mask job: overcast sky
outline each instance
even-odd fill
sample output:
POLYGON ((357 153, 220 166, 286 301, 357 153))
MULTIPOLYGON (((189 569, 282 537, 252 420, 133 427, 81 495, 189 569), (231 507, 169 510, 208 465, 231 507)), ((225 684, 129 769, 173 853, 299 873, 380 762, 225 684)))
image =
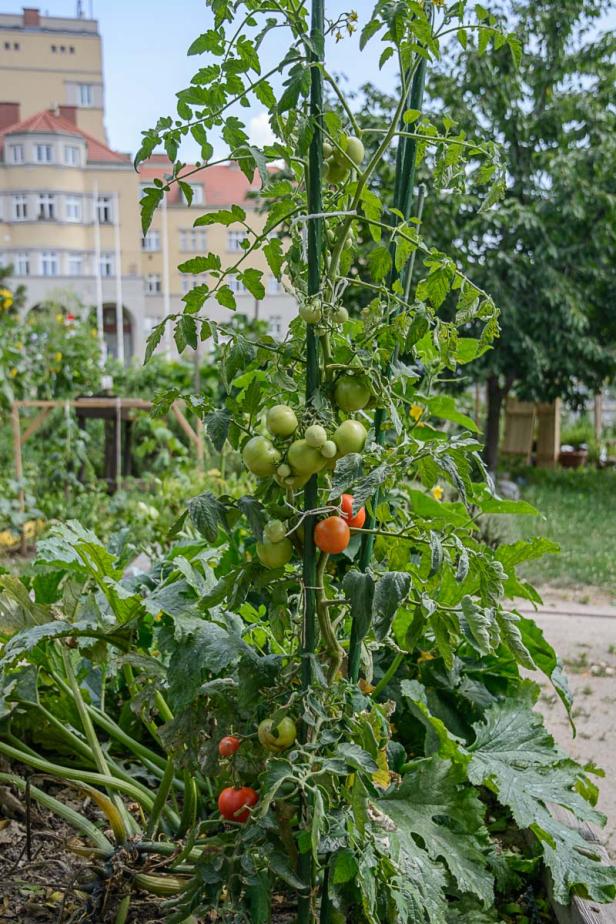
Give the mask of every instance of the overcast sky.
MULTIPOLYGON (((212 16, 202 0, 93 0, 94 16, 99 20, 103 43, 106 90, 106 124, 111 147, 134 153, 139 145, 141 130, 153 126, 159 115, 175 114, 175 92, 188 85, 200 59, 186 57, 186 50, 196 36, 209 27, 212 16)), ((347 40, 331 48, 330 69, 346 75, 350 88, 371 80, 385 90, 395 87, 395 72, 393 66, 380 73, 378 69, 379 44, 377 39, 360 55, 356 40, 347 40)), ((360 26, 364 23, 374 4, 373 0, 349 0, 341 3, 328 1, 328 16, 352 9, 358 11, 360 26)), ((242 115, 250 124, 254 143, 265 142, 268 127, 263 113, 258 109, 242 111, 242 115)), ((77 0, 42 0, 41 11, 53 16, 75 15, 77 0)), ((0 0, 0 10, 13 11, 19 8, 17 3, 0 0)), ((616 11, 605 20, 612 28, 616 27, 616 11)), ((84 11, 89 15, 90 0, 83 0, 84 11)), ((272 56, 275 51, 284 53, 284 48, 272 49, 272 56)))

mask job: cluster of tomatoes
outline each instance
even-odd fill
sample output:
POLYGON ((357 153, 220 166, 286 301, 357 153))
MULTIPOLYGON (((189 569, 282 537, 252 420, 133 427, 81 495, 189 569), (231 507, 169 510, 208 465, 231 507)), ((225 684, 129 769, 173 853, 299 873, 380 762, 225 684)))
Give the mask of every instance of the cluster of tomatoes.
MULTIPOLYGON (((243 823, 249 819, 252 809, 258 802, 258 794, 254 788, 249 786, 230 786, 224 788, 219 795, 217 804, 220 814, 225 820, 243 823)), ((278 720, 266 719, 259 724, 257 731, 257 736, 261 744, 265 749, 274 753, 280 753, 288 748, 295 742, 297 735, 297 728, 292 718, 285 716, 278 720)), ((230 735, 222 738, 218 745, 218 751, 220 756, 227 759, 232 758, 241 746, 242 740, 236 736, 230 735)))
MULTIPOLYGON (((352 418, 342 421, 330 436, 322 424, 314 423, 306 427, 302 436, 298 436, 299 421, 291 406, 280 404, 268 409, 265 422, 269 436, 258 435, 250 438, 243 448, 243 461, 247 468, 258 477, 274 477, 280 486, 294 490, 302 489, 311 476, 327 469, 333 469, 338 459, 348 454, 362 452, 368 434, 362 422, 352 418)), ((338 554, 349 545, 351 528, 361 528, 365 519, 364 508, 352 515, 353 497, 344 494, 341 501, 341 516, 331 516, 317 523, 314 534, 315 545, 328 554, 338 554)), ((282 567, 292 559, 294 546, 289 537, 293 530, 288 528, 282 520, 272 519, 265 525, 262 538, 256 548, 259 559, 264 566, 271 569, 282 567)), ((365 408, 373 397, 368 378, 361 372, 343 374, 334 385, 334 398, 339 408, 349 414, 365 408)), ((296 529, 301 539, 301 525, 296 529)))

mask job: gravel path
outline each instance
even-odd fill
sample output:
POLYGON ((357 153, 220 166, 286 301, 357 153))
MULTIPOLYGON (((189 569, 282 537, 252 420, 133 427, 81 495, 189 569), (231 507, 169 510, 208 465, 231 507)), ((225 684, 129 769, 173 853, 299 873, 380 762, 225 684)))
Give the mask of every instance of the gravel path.
POLYGON ((573 713, 578 735, 573 740, 564 709, 548 683, 543 683, 542 706, 549 729, 559 744, 580 763, 592 761, 605 771, 605 778, 596 780, 600 787, 599 809, 609 818, 602 836, 611 857, 616 858, 616 608, 598 603, 583 604, 545 594, 545 604, 538 613, 531 612, 525 607, 520 606, 520 611, 532 616, 541 627, 545 636, 563 660, 574 698, 573 713))

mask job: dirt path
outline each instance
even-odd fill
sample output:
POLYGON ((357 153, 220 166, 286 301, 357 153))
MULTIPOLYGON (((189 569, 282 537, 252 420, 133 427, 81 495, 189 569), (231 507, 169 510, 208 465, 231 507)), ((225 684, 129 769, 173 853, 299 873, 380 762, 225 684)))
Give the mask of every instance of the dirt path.
POLYGON ((607 606, 603 601, 583 604, 548 593, 543 593, 545 604, 539 613, 534 613, 521 606, 520 610, 532 616, 541 627, 546 637, 563 660, 574 699, 573 714, 577 728, 577 737, 572 740, 571 731, 563 707, 548 683, 543 684, 542 705, 549 729, 559 744, 580 763, 592 761, 605 771, 605 778, 597 780, 600 787, 599 809, 609 818, 602 836, 612 857, 616 860, 616 774, 613 769, 616 762, 616 607, 607 606))

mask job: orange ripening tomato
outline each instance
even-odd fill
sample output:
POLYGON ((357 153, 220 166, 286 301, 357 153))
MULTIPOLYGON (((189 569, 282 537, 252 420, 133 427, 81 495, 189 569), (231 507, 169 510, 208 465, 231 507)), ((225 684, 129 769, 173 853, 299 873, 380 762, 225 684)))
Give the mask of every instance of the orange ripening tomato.
POLYGON ((349 494, 343 494, 341 498, 341 504, 342 516, 350 528, 362 528, 364 524, 366 516, 366 512, 364 507, 361 507, 354 516, 352 515, 353 503, 354 497, 349 494))
POLYGON ((350 531, 349 526, 343 518, 338 516, 332 516, 320 521, 316 526, 314 532, 314 540, 317 547, 322 551, 329 554, 336 554, 345 550, 349 544, 350 540, 350 531))
POLYGON ((255 805, 258 800, 258 795, 252 787, 243 787, 239 788, 227 787, 220 792, 218 799, 218 808, 222 816, 227 820, 239 822, 246 822, 250 816, 249 808, 255 805))
POLYGON ((221 757, 230 757, 238 750, 241 744, 241 740, 235 736, 225 736, 220 741, 218 745, 218 752, 221 757))

